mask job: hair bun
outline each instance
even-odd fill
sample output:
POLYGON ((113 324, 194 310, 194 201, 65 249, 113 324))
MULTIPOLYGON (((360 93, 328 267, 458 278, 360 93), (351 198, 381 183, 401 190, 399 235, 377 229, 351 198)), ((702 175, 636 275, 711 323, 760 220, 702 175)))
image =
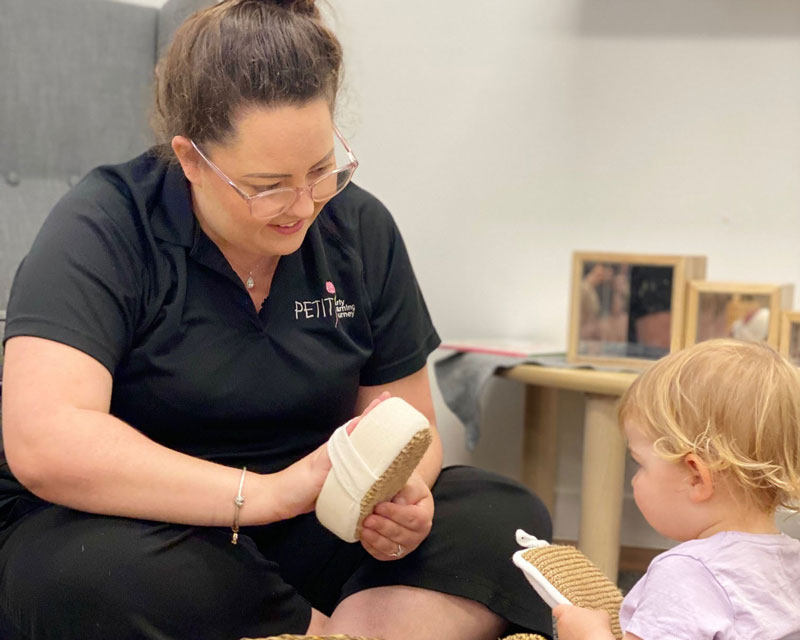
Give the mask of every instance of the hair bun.
POLYGON ((294 13, 316 16, 319 13, 315 4, 315 0, 257 0, 264 4, 269 4, 274 6, 283 8, 294 13))

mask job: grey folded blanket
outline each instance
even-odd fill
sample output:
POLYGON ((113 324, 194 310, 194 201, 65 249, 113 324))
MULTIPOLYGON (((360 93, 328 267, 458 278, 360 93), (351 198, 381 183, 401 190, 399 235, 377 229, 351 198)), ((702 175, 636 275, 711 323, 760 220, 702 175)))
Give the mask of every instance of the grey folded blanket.
POLYGON ((474 450, 480 438, 481 392, 487 380, 500 369, 508 368, 521 364, 532 364, 563 368, 595 368, 587 365, 568 363, 564 353, 523 356, 504 355, 478 352, 464 352, 458 351, 435 362, 434 366, 435 376, 444 400, 449 409, 460 419, 465 429, 465 445, 468 450, 474 450))

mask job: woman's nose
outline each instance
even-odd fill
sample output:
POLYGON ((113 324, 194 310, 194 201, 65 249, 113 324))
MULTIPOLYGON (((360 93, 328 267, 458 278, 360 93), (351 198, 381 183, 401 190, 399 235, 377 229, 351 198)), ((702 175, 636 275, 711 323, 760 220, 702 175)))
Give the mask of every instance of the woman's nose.
POLYGON ((295 200, 290 208, 292 215, 298 218, 309 218, 313 216, 315 208, 315 204, 311 196, 309 189, 306 188, 298 193, 295 200))

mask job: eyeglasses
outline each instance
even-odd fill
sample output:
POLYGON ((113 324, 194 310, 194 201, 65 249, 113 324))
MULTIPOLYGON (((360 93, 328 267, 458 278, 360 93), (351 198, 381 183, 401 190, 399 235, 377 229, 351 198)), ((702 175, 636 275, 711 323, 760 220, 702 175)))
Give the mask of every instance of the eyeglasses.
POLYGON ((303 187, 283 187, 269 190, 253 195, 249 195, 238 186, 213 162, 201 151, 194 141, 190 140, 193 147, 200 156, 219 177, 233 188, 236 192, 248 205, 251 215, 258 219, 267 220, 278 216, 291 207, 302 193, 307 191, 314 202, 322 202, 328 200, 342 191, 350 181, 358 165, 357 161, 348 144, 335 125, 334 132, 344 149, 348 162, 322 175, 309 184, 303 187))

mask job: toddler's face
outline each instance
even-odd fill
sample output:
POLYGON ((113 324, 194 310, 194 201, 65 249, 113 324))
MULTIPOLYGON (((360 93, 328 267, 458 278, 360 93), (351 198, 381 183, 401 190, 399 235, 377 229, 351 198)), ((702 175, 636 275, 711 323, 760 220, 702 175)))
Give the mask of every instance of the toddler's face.
POLYGON ((627 420, 623 426, 631 455, 638 466, 632 481, 635 502, 649 524, 662 535, 671 539, 681 541, 690 539, 693 535, 689 526, 688 509, 692 506, 688 496, 691 476, 687 467, 681 462, 669 462, 658 456, 653 449, 653 442, 643 432, 635 420, 627 420))

